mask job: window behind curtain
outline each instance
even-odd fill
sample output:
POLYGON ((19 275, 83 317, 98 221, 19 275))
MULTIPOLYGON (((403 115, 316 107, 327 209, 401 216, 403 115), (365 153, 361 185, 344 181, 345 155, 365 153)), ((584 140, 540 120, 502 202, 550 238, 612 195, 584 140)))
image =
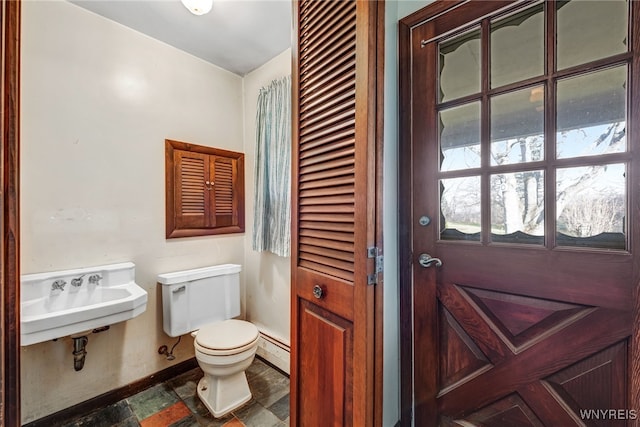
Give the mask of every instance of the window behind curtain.
POLYGON ((290 221, 291 211, 290 207, 291 167, 291 82, 290 75, 273 81, 268 86, 261 89, 258 99, 256 123, 256 150, 254 221, 252 245, 254 251, 269 251, 280 256, 290 256, 290 221))

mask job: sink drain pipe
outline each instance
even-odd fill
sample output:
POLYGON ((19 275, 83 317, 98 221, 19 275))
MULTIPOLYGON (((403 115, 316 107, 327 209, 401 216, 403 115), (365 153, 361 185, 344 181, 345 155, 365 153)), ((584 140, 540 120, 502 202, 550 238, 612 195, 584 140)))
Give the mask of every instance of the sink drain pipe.
POLYGON ((79 371, 84 368, 85 358, 87 353, 86 350, 86 346, 88 342, 88 336, 81 336, 79 337, 73 338, 73 345, 74 349, 73 353, 74 359, 74 367, 75 371, 79 371))

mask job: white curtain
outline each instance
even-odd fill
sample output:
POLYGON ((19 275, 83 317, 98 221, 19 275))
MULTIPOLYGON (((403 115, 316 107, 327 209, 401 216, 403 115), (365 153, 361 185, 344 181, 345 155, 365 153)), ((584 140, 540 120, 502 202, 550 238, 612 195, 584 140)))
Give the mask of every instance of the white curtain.
POLYGON ((254 221, 252 245, 254 251, 269 251, 284 257, 290 255, 291 193, 291 82, 290 75, 276 80, 260 90, 257 106, 256 129, 255 175, 254 180, 255 188, 254 221))

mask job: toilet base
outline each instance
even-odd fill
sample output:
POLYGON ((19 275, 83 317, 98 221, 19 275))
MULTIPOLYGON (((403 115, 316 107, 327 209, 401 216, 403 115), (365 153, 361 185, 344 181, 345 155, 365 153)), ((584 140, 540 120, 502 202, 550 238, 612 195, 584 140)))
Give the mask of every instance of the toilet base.
POLYGON ((213 377, 206 374, 199 382, 197 388, 197 393, 201 401, 215 418, 221 417, 238 408, 249 401, 252 396, 246 377, 245 372, 243 371, 224 377, 213 377))

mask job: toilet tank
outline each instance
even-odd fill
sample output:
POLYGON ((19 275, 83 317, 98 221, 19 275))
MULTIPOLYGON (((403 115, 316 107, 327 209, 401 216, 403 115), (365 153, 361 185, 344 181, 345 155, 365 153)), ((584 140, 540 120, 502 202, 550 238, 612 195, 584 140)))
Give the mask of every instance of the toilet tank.
POLYGON ((162 286, 163 324, 163 329, 169 336, 174 337, 186 334, 198 329, 206 324, 232 318, 240 315, 240 295, 239 274, 242 266, 233 264, 224 264, 215 266, 167 273, 158 275, 158 281, 162 286))

